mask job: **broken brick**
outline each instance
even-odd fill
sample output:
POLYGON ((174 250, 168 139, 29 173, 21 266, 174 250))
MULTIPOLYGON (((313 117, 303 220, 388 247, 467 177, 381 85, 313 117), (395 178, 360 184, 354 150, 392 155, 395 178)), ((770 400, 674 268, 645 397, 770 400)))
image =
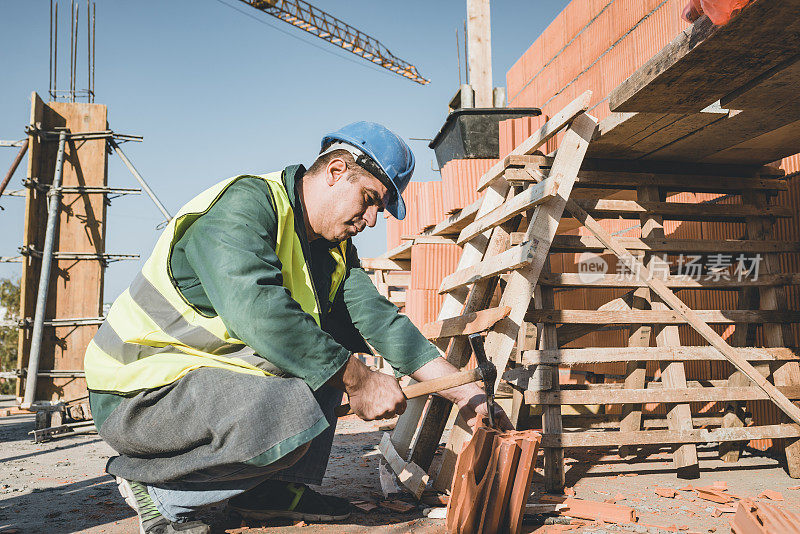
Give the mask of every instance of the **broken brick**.
POLYGON ((658 487, 653 491, 659 496, 667 498, 674 498, 678 494, 675 490, 671 488, 666 488, 658 487))
POLYGON ((781 493, 777 491, 768 489, 759 494, 757 498, 765 498, 774 501, 783 501, 784 499, 781 493))

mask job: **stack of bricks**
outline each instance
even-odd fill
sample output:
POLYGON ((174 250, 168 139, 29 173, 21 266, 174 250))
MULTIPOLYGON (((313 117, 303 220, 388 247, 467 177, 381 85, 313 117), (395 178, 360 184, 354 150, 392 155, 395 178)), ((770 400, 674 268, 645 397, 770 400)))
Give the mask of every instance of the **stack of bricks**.
POLYGON ((532 430, 503 432, 481 425, 476 428, 473 437, 458 457, 451 495, 447 508, 446 529, 449 534, 488 534, 502 532, 516 534, 520 532, 534 471, 534 467, 542 435, 532 430))

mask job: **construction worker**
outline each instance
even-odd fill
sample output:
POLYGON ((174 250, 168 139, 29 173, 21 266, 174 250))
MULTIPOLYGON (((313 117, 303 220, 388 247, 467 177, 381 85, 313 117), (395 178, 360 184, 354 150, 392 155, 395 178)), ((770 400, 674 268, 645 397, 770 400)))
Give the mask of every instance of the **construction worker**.
MULTIPOLYGON (((404 412, 406 401, 395 377, 370 369, 353 354, 370 352, 367 342, 400 374, 422 381, 457 372, 396 307, 379 294, 362 269, 350 238, 374 224, 383 210, 402 220, 407 212, 401 195, 414 171, 414 155, 402 139, 378 123, 356 122, 324 137, 320 154, 307 170, 299 164, 263 176, 241 175, 211 187, 188 202, 168 224, 140 273, 113 305, 85 354, 85 368, 93 416, 101 437, 120 454, 108 461, 107 472, 116 477, 121 493, 138 514, 142 533, 205 533, 210 528, 193 517, 198 508, 229 499, 229 507, 248 518, 288 518, 315 522, 347 519, 351 510, 347 499, 319 494, 305 484, 322 484, 336 424, 334 410, 346 392, 354 412, 364 420, 388 418, 404 412)), ((479 386, 470 383, 441 393, 456 404, 469 423, 486 414, 485 396, 479 386)), ((507 416, 498 412, 500 425, 511 429, 507 416)))

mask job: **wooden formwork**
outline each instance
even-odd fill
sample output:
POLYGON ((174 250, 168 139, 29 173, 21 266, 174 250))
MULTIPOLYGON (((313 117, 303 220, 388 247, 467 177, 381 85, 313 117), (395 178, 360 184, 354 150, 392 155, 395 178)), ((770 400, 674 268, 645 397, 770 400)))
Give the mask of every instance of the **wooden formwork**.
MULTIPOLYGON (((781 172, 769 167, 585 159, 573 144, 592 130, 583 118, 572 125, 558 150, 553 156, 530 154, 581 113, 579 97, 576 110, 566 108, 483 176, 479 189, 486 192, 474 216, 460 219, 455 230, 446 220, 421 239, 448 239, 465 247, 457 271, 444 279, 440 291, 448 295, 437 322, 421 329, 430 333, 453 328, 449 335, 434 340, 459 368, 466 363, 467 317, 489 330, 485 349, 514 391, 513 418, 520 428, 542 428, 546 489, 559 490, 564 484, 563 453, 566 448, 620 447, 623 455, 649 445, 673 445, 678 475, 692 477, 698 472, 696 443, 720 442, 723 459, 735 462, 740 443, 755 439, 774 439, 786 453, 790 476, 800 477, 800 410, 788 399, 800 399, 800 371, 789 324, 800 321, 800 313, 787 310, 784 287, 800 285, 800 273, 779 272, 780 254, 800 252, 800 243, 772 240, 769 231, 774 220, 794 216, 790 209, 771 203, 776 193, 787 189, 781 172), (681 224, 732 224, 742 224, 741 236, 681 238, 675 227, 681 224), (605 253, 633 273, 551 271, 551 264, 579 266, 589 258, 603 259, 605 253), (624 346, 569 348, 568 344, 600 329, 615 329, 626 333, 624 346), (691 292, 724 293, 738 297, 732 309, 690 307, 675 294, 690 298, 691 292), (741 403, 767 400, 789 417, 780 422, 746 421, 741 403), (593 308, 555 307, 555 294, 565 289, 616 296, 606 300, 586 297, 583 302, 602 303, 593 308), (706 263, 717 257, 713 269, 704 268, 698 277, 682 276, 669 263, 691 253, 706 263), (724 380, 687 380, 686 366, 709 361, 726 370, 724 380), (558 369, 583 367, 596 370, 585 384, 560 384, 558 369), (689 192, 724 195, 724 201, 704 203, 685 202, 679 195, 689 192), (679 325, 689 325, 703 340, 690 346, 681 340, 679 325), (620 218, 642 229, 636 234, 607 231, 620 218), (758 264, 758 275, 741 276, 731 261, 758 264), (596 407, 587 414, 571 415, 565 408, 575 405, 596 407), (491 307, 489 299, 497 287, 503 288, 499 307, 491 307), (564 254, 581 256, 580 262, 549 261, 564 254), (691 410, 700 403, 721 407, 717 412, 691 410), (754 327, 763 333, 764 347, 755 347, 754 327), (608 368, 618 368, 618 380, 605 380, 608 368)), ((408 464, 428 471, 452 407, 441 398, 412 400, 393 433, 391 443, 408 464)), ((450 488, 456 456, 471 433, 457 418, 439 473, 430 473, 437 490, 450 488)), ((389 252, 397 259, 405 247, 389 252)))
MULTIPOLYGON (((101 194, 82 194, 66 190, 61 200, 54 250, 64 253, 98 255, 91 259, 54 258, 46 309, 44 334, 35 400, 54 401, 68 401, 87 396, 86 383, 82 375, 84 351, 97 330, 102 312, 103 279, 104 271, 101 256, 105 251, 106 225, 106 196, 101 194), (64 322, 65 326, 53 326, 53 320, 64 322), (60 378, 49 371, 60 371, 60 378)), ((20 316, 25 323, 19 335, 18 369, 27 370, 31 339, 31 330, 35 309, 47 217, 47 187, 53 181, 58 143, 45 141, 41 135, 29 135, 26 208, 23 241, 20 316)), ((99 104, 54 102, 45 103, 33 92, 30 124, 43 132, 66 127, 73 133, 107 131, 107 107, 99 104)), ((107 156, 105 139, 67 141, 63 173, 63 188, 105 187, 107 183, 107 156)), ((24 380, 18 380, 17 396, 24 395, 24 380)))
MULTIPOLYGON (((587 367, 614 364, 621 367, 625 378, 614 382, 562 387, 561 391, 534 391, 521 387, 526 404, 544 407, 578 405, 599 406, 594 416, 563 416, 554 411, 566 431, 543 436, 542 448, 621 447, 622 454, 631 454, 637 446, 670 444, 675 447, 675 465, 681 474, 692 476, 698 465, 695 444, 719 441, 722 459, 735 462, 741 442, 767 438, 784 440, 790 476, 799 477, 797 441, 800 431, 795 424, 746 424, 742 403, 771 398, 730 365, 718 350, 709 346, 683 346, 677 326, 692 323, 663 302, 643 280, 626 273, 589 273, 580 272, 553 272, 541 278, 542 306, 530 310, 525 320, 545 331, 569 328, 581 335, 600 328, 618 327, 628 332, 628 346, 564 348, 569 337, 547 346, 541 339, 521 346, 516 363, 530 370, 538 366, 587 367), (611 287, 628 293, 598 310, 554 308, 552 293, 567 288, 579 288, 589 292, 611 287), (687 380, 685 366, 702 362, 726 363, 727 380, 687 380), (697 410, 716 404, 717 410, 697 410)), ((595 218, 622 217, 641 221, 641 237, 616 239, 639 258, 670 289, 682 296, 699 291, 737 295, 737 308, 694 310, 695 316, 726 336, 737 352, 790 399, 800 399, 800 375, 789 324, 800 321, 799 312, 787 310, 785 287, 800 284, 800 273, 780 273, 779 255, 800 251, 800 243, 772 240, 770 233, 775 218, 795 215, 788 208, 773 205, 771 199, 787 186, 771 168, 740 168, 737 176, 730 168, 711 174, 707 168, 683 168, 684 174, 659 172, 641 162, 637 173, 629 163, 621 171, 617 162, 587 160, 578 176, 577 191, 586 186, 631 191, 637 200, 578 200, 574 202, 595 218), (744 224, 744 233, 737 239, 684 239, 664 234, 664 220, 744 224), (668 196, 687 191, 724 193, 729 203, 687 204, 666 201, 668 196), (704 266, 700 272, 681 272, 675 259, 699 258, 704 266), (749 269, 758 263, 758 273, 735 273, 739 256, 749 269), (763 330, 765 347, 753 347, 756 326, 763 330)), ((595 236, 556 238, 550 253, 603 254, 609 247, 595 236)), ((530 415, 519 412, 518 421, 530 415)), ((705 303, 716 300, 705 294, 705 303)))

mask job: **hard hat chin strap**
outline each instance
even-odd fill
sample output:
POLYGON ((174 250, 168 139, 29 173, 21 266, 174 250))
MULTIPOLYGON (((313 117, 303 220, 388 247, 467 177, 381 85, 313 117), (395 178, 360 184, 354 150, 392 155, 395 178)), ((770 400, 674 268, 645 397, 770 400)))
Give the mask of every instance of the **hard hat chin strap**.
POLYGON ((351 154, 358 165, 381 181, 388 189, 391 199, 396 195, 393 184, 381 167, 368 155, 357 147, 348 143, 336 141, 330 144, 325 150, 321 151, 318 157, 320 157, 336 150, 344 150, 351 154))

